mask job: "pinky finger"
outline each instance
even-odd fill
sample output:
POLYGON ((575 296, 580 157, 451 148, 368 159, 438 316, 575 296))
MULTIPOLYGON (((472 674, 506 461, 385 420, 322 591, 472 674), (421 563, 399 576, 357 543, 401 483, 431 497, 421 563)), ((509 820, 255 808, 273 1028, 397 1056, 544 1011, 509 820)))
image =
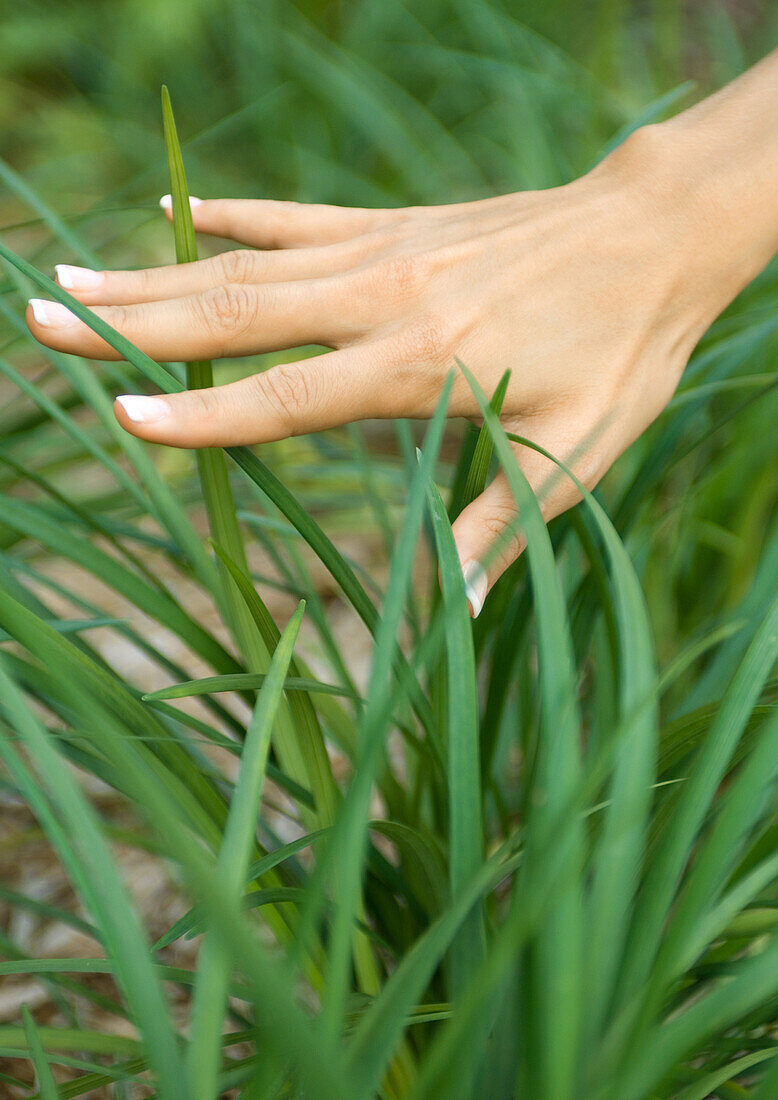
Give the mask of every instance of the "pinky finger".
MULTIPOLYGON (((465 580, 467 596, 473 618, 480 613, 489 590, 506 569, 518 558, 525 548, 526 539, 518 521, 518 507, 506 473, 501 470, 480 496, 464 509, 453 524, 453 532, 465 580)), ((538 500, 544 520, 548 522, 580 501, 581 495, 575 483, 551 460, 529 448, 516 446, 514 450, 523 473, 538 500)), ((577 475, 585 482, 587 477, 577 470, 577 475)))

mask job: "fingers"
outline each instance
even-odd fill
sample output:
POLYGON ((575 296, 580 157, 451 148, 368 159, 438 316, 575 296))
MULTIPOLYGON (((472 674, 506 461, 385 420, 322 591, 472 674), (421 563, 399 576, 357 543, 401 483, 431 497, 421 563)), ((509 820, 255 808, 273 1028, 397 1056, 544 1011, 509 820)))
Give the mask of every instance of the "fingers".
MULTIPOLYGON (((467 598, 474 618, 480 613, 487 593, 499 577, 524 549, 526 544, 523 532, 517 524, 518 506, 505 474, 501 469, 484 492, 462 511, 453 524, 453 532, 465 580, 467 598)), ((554 463, 529 448, 516 446, 515 451, 523 472, 537 497, 546 523, 581 500, 577 487, 554 463)))
MULTIPOLYGON (((237 283, 217 286, 204 292, 183 297, 129 305, 94 307, 93 312, 150 356, 160 361, 184 361, 243 355, 316 343, 335 347, 362 335, 356 324, 355 311, 344 308, 347 292, 336 278, 254 286, 237 283)), ((62 304, 32 298, 27 313, 27 324, 36 338, 54 349, 98 359, 119 359, 116 352, 62 304)))
POLYGON ((355 247, 355 242, 315 248, 268 252, 245 249, 233 250, 205 260, 136 271, 101 271, 61 264, 56 266, 57 283, 87 305, 118 305, 170 299, 203 292, 220 285, 283 282, 333 275, 347 271, 362 260, 363 246, 355 247))
POLYGON ((124 395, 116 399, 114 411, 122 427, 140 438, 177 447, 233 446, 267 442, 336 426, 378 414, 375 404, 376 376, 381 367, 381 349, 367 344, 293 363, 280 365, 262 373, 224 386, 161 396, 124 395))
MULTIPOLYGON (((264 249, 288 249, 333 244, 373 231, 397 219, 400 214, 400 210, 354 208, 271 200, 201 200, 192 198, 191 203, 194 226, 197 232, 223 237, 264 249)), ((164 196, 160 203, 171 221, 170 196, 164 196)))

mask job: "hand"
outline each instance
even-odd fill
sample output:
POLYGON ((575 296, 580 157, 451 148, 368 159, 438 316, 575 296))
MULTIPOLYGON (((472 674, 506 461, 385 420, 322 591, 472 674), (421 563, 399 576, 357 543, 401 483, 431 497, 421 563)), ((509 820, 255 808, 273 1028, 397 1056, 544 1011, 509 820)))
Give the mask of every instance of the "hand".
MULTIPOLYGON (((141 271, 92 271, 59 265, 58 282, 149 355, 161 361, 241 356, 317 343, 333 350, 216 388, 161 397, 123 396, 114 407, 122 427, 144 439, 185 448, 260 443, 367 418, 429 417, 457 355, 490 396, 506 368, 512 372, 501 418, 506 430, 529 438, 573 465, 582 482, 590 488, 667 404, 700 335, 751 274, 713 270, 699 241, 708 229, 697 209, 681 211, 665 155, 665 141, 658 127, 647 127, 583 178, 563 187, 447 206, 390 210, 350 209, 269 201, 192 200, 195 229, 249 245, 196 263, 141 271)), ((474 615, 479 611, 488 588, 524 547, 519 529, 500 544, 517 513, 505 476, 500 474, 458 518, 454 531, 474 615)), ((117 358, 113 350, 60 304, 36 301, 27 314, 32 334, 53 348, 95 358, 117 358)), ((518 459, 548 520, 577 502, 575 486, 535 451, 516 445, 518 459)), ((455 377, 449 415, 475 417, 479 409, 461 372, 455 377)))

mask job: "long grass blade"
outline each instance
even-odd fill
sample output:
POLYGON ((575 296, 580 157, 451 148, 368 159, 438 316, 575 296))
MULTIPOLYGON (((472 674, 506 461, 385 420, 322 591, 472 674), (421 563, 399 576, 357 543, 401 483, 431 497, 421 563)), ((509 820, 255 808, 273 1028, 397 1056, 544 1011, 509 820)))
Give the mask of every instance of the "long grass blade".
MULTIPOLYGON (((225 887, 240 899, 253 847, 257 815, 270 744, 271 733, 305 606, 301 603, 280 638, 269 667, 266 680, 258 694, 253 715, 248 727, 241 759, 241 768, 217 861, 222 870, 225 887)), ((193 1100, 209 1100, 216 1095, 223 1020, 231 962, 219 943, 207 937, 198 960, 198 977, 191 1010, 191 1038, 188 1050, 187 1064, 190 1094, 193 1100)))

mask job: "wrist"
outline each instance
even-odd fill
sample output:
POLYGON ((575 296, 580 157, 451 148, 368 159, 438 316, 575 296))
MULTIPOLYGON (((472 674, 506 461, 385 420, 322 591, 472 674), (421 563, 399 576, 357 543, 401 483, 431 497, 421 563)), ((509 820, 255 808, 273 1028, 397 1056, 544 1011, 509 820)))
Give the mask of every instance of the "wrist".
POLYGON ((735 156, 722 135, 714 113, 691 110, 666 122, 641 127, 601 164, 629 197, 637 218, 642 219, 666 255, 668 273, 676 285, 680 300, 690 303, 703 331, 754 277, 763 269, 778 249, 778 208, 772 198, 778 179, 778 157, 774 171, 762 149, 754 148, 752 156, 735 156))

